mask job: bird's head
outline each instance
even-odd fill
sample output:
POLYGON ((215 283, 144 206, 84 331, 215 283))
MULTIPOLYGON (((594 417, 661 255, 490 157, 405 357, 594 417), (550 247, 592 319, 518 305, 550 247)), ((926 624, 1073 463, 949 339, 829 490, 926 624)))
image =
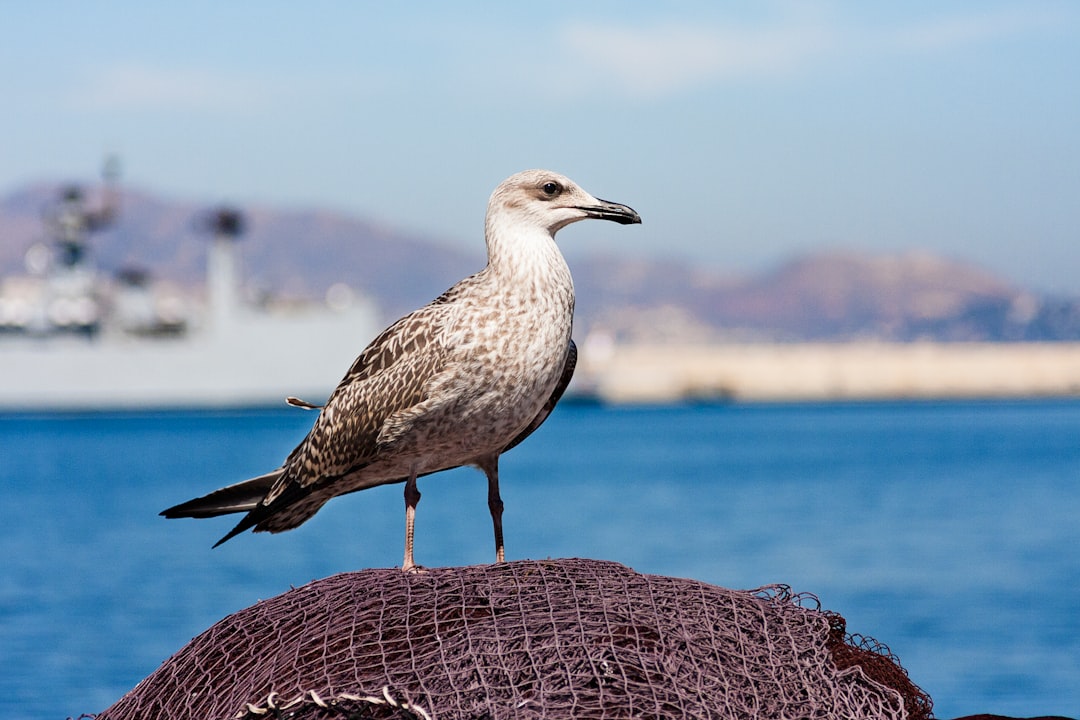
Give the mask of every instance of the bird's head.
POLYGON ((493 192, 488 205, 488 225, 509 221, 516 225, 545 230, 552 236, 560 229, 572 223, 589 218, 605 219, 624 224, 642 223, 639 214, 628 206, 599 199, 591 195, 567 177, 547 170, 528 170, 516 174, 503 181, 493 192))

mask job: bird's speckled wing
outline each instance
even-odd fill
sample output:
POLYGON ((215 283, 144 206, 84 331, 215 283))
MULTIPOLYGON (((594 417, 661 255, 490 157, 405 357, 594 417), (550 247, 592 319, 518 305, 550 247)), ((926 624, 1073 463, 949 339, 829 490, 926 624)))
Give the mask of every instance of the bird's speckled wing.
POLYGON ((263 501, 264 506, 270 504, 291 484, 307 487, 325 480, 339 477, 364 466, 376 458, 380 448, 379 437, 388 419, 414 408, 425 400, 427 384, 445 367, 446 353, 440 341, 440 333, 450 305, 441 299, 402 318, 377 336, 355 361, 328 400, 308 435, 289 456, 284 465, 286 472, 263 501))
POLYGON ((274 485, 258 505, 219 541, 218 545, 249 528, 277 531, 294 527, 308 518, 327 497, 363 488, 330 488, 335 481, 366 466, 377 458, 382 447, 380 438, 388 421, 420 406, 427 398, 428 386, 445 368, 448 356, 442 338, 447 321, 454 311, 454 302, 470 279, 466 279, 429 304, 398 320, 373 340, 354 362, 328 400, 309 434, 288 456, 274 485), (305 505, 316 491, 325 496, 310 508, 305 505))
MULTIPOLYGON (((520 432, 516 437, 501 450, 500 454, 508 451, 522 442, 544 423, 562 397, 572 378, 575 370, 578 356, 576 345, 571 339, 563 371, 559 381, 548 400, 540 411, 527 427, 520 432)), ((400 477, 393 482, 405 482, 408 478, 400 477)), ((421 477, 429 475, 439 471, 422 473, 421 477)), ((366 488, 355 488, 349 492, 353 492, 366 488)))

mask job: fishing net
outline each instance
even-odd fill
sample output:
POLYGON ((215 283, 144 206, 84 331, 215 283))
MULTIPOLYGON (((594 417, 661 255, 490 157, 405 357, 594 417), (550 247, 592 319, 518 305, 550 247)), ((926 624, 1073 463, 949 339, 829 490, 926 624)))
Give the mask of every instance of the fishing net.
POLYGON ((932 718, 930 698, 914 685, 885 647, 847 633, 841 616, 821 610, 813 596, 793 594, 785 585, 737 592, 690 580, 640 574, 615 563, 576 559, 516 562, 404 574, 399 570, 369 570, 338 575, 292 590, 227 617, 201 634, 105 712, 97 720, 146 718, 218 720, 368 718, 932 718))

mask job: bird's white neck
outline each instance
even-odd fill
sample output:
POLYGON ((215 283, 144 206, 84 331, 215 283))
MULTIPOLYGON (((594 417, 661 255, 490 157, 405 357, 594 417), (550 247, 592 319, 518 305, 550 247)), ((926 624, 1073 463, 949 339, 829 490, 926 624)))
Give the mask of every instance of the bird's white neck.
POLYGON ((488 259, 487 272, 497 276, 519 287, 542 285, 556 287, 573 292, 573 284, 569 269, 551 233, 540 227, 508 223, 497 218, 489 217, 486 224, 486 235, 488 259))

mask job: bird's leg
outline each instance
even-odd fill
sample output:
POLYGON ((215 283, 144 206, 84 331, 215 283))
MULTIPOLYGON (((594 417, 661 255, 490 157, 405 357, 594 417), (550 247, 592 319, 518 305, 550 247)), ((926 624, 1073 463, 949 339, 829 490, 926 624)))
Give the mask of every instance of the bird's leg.
POLYGON ((502 523, 502 517, 504 506, 499 490, 498 467, 498 455, 481 461, 480 466, 487 476, 488 482, 488 500, 489 510, 492 518, 496 550, 496 562, 505 562, 505 556, 502 523))
POLYGON ((413 554, 414 528, 416 508, 421 496, 416 484, 416 470, 414 467, 405 485, 404 495, 406 508, 406 529, 404 559, 402 567, 403 572, 413 572, 419 567, 415 565, 413 554))

